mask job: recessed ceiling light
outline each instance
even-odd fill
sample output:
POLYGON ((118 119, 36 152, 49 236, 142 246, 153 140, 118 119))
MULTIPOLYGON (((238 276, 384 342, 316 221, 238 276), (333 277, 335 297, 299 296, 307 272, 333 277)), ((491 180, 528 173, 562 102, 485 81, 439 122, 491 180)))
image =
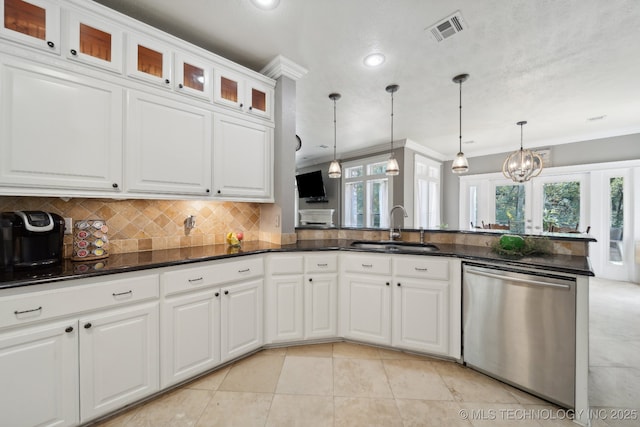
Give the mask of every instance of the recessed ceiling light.
POLYGON ((280 0, 251 0, 252 3, 257 7, 263 10, 271 10, 276 8, 279 4, 280 0))
POLYGON ((385 61, 385 56, 381 53, 373 53, 366 56, 363 61, 366 66, 372 67, 376 67, 384 63, 385 61))
POLYGON ((475 140, 466 140, 468 141, 464 141, 461 143, 466 144, 471 144, 475 143, 475 140))
POLYGON ((595 121, 602 120, 606 118, 606 115, 599 115, 601 116, 596 116, 587 118, 587 121, 595 121))

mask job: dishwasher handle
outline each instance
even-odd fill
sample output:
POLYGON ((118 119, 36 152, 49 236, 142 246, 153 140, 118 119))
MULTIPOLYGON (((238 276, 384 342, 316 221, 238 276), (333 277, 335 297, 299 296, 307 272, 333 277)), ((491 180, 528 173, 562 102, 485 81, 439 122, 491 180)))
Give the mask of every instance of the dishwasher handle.
POLYGON ((510 276, 505 276, 498 274, 494 273, 490 273, 485 271, 472 268, 466 268, 465 272, 491 278, 502 280, 506 280, 525 284, 555 288, 565 289, 570 290, 571 286, 566 284, 554 283, 545 281, 535 280, 528 279, 510 276))

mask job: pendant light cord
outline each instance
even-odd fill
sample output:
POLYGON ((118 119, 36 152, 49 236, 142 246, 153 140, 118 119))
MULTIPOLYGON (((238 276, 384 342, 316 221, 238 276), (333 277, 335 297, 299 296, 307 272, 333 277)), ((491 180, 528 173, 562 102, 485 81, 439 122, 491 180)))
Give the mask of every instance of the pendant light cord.
POLYGON ((393 125, 394 107, 394 92, 391 92, 391 153, 393 156, 393 125))
POLYGON ((520 124, 521 130, 521 146, 520 151, 523 151, 523 127, 524 123, 521 122, 520 124))
POLYGON ((462 84, 462 80, 460 80, 459 83, 459 152, 462 152, 461 147, 462 140, 461 131, 462 110, 461 97, 462 99, 462 88, 461 90, 462 84))
POLYGON ((336 146, 337 134, 336 115, 336 99, 334 98, 334 142, 334 162, 336 159, 336 146))

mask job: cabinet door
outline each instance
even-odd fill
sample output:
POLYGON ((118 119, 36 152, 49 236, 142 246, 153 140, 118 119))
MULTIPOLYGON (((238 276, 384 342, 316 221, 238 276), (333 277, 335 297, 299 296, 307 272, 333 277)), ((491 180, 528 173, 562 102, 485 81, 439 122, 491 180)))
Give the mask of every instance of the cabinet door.
POLYGON ((244 78, 238 74, 217 67, 214 71, 214 76, 215 80, 214 85, 214 101, 219 104, 239 110, 243 110, 245 107, 244 95, 245 97, 244 86, 244 78))
POLYGON ((275 276, 270 279, 267 285, 266 295, 267 327, 267 342, 297 341, 304 339, 303 318, 304 301, 303 296, 303 275, 284 275, 282 276, 275 276))
POLYGON ((127 74, 131 77, 137 78, 162 87, 171 88, 171 51, 168 46, 151 39, 135 34, 128 34, 127 65, 127 74))
POLYGON ((191 293, 171 298, 167 298, 162 306, 161 315, 162 324, 161 351, 161 387, 163 388, 186 379, 213 367, 220 362, 220 290, 209 290, 205 292, 191 293))
POLYGON ((4 392, 0 401, 0 417, 4 426, 69 426, 78 424, 78 357, 77 348, 78 342, 77 321, 72 322, 52 323, 45 326, 21 328, 10 333, 0 334, 0 376, 4 392))
POLYGON ((121 188, 122 164, 122 89, 115 85, 77 75, 72 75, 19 62, 8 61, 0 65, 2 76, 0 91, 2 92, 0 123, 1 140, 0 145, 0 183, 10 186, 41 188, 60 188, 117 191, 121 188))
POLYGON ((382 276, 364 276, 346 275, 341 286, 340 306, 341 310, 341 331, 345 337, 373 343, 391 345, 391 299, 390 278, 382 276))
POLYGON ((305 338, 309 339, 314 338, 328 338, 335 337, 337 333, 337 274, 318 274, 306 276, 305 289, 305 338))
POLYGON ((69 59, 75 60, 99 67, 107 70, 122 73, 123 45, 123 31, 115 25, 94 17, 74 12, 69 12, 69 21, 68 32, 69 48, 66 54, 69 59))
POLYGON ((213 98, 213 80, 212 75, 213 66, 205 61, 197 58, 185 55, 177 52, 174 59, 175 69, 174 87, 178 92, 204 99, 211 102, 213 98))
POLYGON ((214 196, 226 198, 242 198, 267 201, 272 200, 273 176, 273 129, 247 121, 219 114, 214 114, 214 196))
POLYGON ((439 281, 421 280, 398 278, 394 285, 393 326, 393 346, 437 354, 447 355, 449 344, 449 323, 448 319, 449 303, 449 286, 447 282, 439 281))
POLYGON ((60 8, 57 2, 46 0, 0 0, 0 18, 3 24, 0 28, 0 36, 7 38, 32 47, 59 54, 60 50, 60 8))
POLYGON ((246 98, 248 106, 247 111, 252 114, 258 116, 270 119, 272 118, 273 104, 273 90, 267 86, 258 82, 253 82, 247 79, 246 90, 246 98))
POLYGON ((80 371, 81 421, 85 422, 153 393, 159 389, 159 372, 158 303, 155 302, 87 317, 80 320, 80 371))
POLYGON ((211 115, 209 111, 161 97, 139 92, 129 91, 127 102, 126 165, 128 181, 127 190, 132 191, 159 193, 210 195, 211 177, 211 115))
POLYGON ((223 362, 235 358, 261 346, 263 342, 263 280, 259 279, 240 283, 222 288, 221 316, 221 358, 223 362))

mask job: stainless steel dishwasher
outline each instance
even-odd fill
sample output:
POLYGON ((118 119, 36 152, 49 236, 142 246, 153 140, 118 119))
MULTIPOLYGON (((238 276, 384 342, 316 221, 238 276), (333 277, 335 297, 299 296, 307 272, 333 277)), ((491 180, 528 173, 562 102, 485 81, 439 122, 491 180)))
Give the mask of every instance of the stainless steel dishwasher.
POLYGON ((575 278, 560 275, 537 270, 527 270, 502 266, 465 263, 463 269, 463 359, 467 365, 496 378, 568 408, 573 408, 575 400, 575 278))

